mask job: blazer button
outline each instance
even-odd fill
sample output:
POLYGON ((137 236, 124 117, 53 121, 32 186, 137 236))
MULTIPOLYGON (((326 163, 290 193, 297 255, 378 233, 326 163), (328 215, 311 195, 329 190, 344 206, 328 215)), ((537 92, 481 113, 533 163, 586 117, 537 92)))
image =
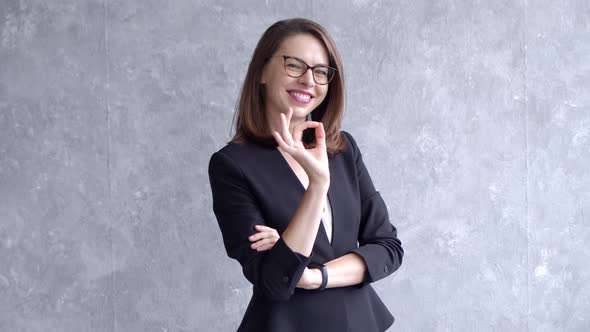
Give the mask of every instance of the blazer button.
POLYGON ((384 268, 384 272, 387 273, 388 273, 388 268, 386 265, 384 268))
POLYGON ((287 276, 283 276, 282 280, 284 283, 288 283, 289 281, 289 277, 287 276))

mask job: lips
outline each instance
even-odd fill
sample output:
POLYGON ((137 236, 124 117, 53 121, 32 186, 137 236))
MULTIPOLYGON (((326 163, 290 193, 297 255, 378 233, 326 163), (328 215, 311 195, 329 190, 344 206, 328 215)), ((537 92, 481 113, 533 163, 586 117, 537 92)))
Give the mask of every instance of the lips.
POLYGON ((292 99, 299 103, 304 104, 308 104, 314 97, 312 94, 306 91, 300 90, 287 90, 288 94, 290 95, 292 99))

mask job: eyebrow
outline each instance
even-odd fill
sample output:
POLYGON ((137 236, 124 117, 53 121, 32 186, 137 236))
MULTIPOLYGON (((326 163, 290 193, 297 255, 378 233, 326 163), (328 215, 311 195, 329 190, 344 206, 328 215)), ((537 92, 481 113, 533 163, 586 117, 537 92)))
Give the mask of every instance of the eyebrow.
MULTIPOLYGON (((291 57, 303 62, 307 64, 307 61, 304 60, 300 58, 295 56, 285 55, 283 56, 286 56, 291 57)), ((318 64, 312 65, 312 67, 320 66, 324 66, 329 67, 329 65, 328 64, 320 63, 318 64)), ((308 65, 309 67, 309 64, 308 65)))

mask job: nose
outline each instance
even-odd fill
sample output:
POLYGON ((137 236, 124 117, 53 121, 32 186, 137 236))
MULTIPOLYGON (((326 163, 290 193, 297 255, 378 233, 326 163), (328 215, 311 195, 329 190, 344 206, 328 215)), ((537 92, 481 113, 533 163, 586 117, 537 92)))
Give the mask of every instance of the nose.
POLYGON ((311 69, 312 68, 308 68, 304 74, 300 77, 299 78, 299 82, 308 86, 314 86, 315 84, 314 78, 313 77, 313 73, 311 69))

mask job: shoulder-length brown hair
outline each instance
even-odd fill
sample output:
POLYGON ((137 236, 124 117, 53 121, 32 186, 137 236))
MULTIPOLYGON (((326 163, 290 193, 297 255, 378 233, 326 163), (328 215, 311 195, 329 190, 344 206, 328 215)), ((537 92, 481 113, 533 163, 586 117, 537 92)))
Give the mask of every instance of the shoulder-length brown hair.
MULTIPOLYGON (((326 134, 326 142, 328 153, 332 154, 342 151, 345 145, 340 134, 344 104, 344 86, 342 62, 338 51, 334 42, 323 27, 312 21, 300 18, 294 18, 280 21, 273 24, 264 32, 255 49, 243 84, 234 120, 235 124, 235 135, 230 142, 241 143, 250 140, 263 145, 276 146, 276 142, 269 130, 265 113, 264 86, 260 83, 263 70, 267 62, 280 46, 285 39, 296 34, 310 34, 322 42, 328 53, 330 66, 338 69, 329 85, 327 95, 323 102, 312 112, 312 121, 322 121, 326 134)), ((307 145, 313 146, 315 138, 313 131, 305 132, 304 139, 307 145)))

